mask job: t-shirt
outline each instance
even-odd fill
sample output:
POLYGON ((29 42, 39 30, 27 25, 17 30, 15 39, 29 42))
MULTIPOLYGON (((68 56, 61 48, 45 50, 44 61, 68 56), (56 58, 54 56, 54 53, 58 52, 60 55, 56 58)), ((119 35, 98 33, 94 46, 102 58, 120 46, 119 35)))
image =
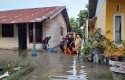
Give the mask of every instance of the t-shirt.
POLYGON ((50 37, 46 37, 42 42, 44 44, 48 44, 49 38, 50 37))
POLYGON ((74 39, 71 37, 69 38, 68 39, 68 43, 66 44, 71 44, 74 39))

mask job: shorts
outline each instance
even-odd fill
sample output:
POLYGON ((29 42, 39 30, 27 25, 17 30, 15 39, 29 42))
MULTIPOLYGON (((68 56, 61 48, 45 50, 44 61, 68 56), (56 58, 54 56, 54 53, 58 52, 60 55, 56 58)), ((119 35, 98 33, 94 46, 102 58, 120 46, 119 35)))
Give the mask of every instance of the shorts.
POLYGON ((46 44, 42 44, 42 46, 43 50, 47 50, 47 45, 46 44))

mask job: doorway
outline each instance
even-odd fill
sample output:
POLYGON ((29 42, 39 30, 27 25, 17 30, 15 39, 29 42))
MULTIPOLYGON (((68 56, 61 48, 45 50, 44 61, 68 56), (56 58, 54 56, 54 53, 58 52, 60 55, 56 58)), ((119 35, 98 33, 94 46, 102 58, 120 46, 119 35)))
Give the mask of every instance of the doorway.
POLYGON ((18 40, 19 50, 26 50, 27 48, 27 33, 26 35, 27 31, 26 28, 26 24, 22 23, 24 24, 17 24, 18 28, 18 40))

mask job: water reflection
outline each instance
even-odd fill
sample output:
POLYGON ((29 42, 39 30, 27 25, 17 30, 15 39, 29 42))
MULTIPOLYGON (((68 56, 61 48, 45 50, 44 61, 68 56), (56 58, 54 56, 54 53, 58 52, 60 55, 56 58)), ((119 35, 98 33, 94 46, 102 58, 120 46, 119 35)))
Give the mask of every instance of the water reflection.
POLYGON ((25 50, 19 50, 19 54, 18 52, 19 57, 26 57, 27 55, 27 51, 25 50))
MULTIPOLYGON (((65 72, 69 73, 67 74, 69 75, 59 76, 54 76, 50 77, 50 80, 88 80, 86 76, 87 73, 85 72, 83 68, 85 67, 83 66, 78 66, 77 63, 76 57, 72 57, 72 61, 73 61, 71 64, 71 66, 67 66, 69 70, 65 72)), ((65 68, 66 68, 66 67, 65 66, 65 68)))
POLYGON ((17 62, 22 64, 25 63, 30 62, 31 64, 35 69, 34 71, 27 75, 23 78, 20 79, 23 80, 108 80, 108 77, 105 77, 109 75, 110 71, 109 72, 109 67, 106 65, 96 64, 96 65, 90 62, 85 62, 83 58, 77 59, 76 60, 76 55, 68 55, 58 51, 57 53, 45 53, 40 51, 38 52, 37 50, 38 55, 34 57, 32 55, 31 57, 32 51, 20 51, 2 50, 0 53, 1 54, 0 58, 2 62, 7 59, 7 61, 9 60, 10 62, 10 59, 13 64, 15 63, 13 62, 17 62), (21 61, 16 61, 19 60, 21 61))

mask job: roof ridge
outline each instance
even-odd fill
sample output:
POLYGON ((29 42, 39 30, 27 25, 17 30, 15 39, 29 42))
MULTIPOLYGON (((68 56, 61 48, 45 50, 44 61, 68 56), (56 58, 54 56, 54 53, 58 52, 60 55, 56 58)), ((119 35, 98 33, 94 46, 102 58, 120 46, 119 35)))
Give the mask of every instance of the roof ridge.
POLYGON ((18 9, 20 8, 16 9, 4 10, 0 10, 0 12, 13 11, 24 10, 37 9, 48 8, 61 7, 65 7, 63 6, 52 6, 46 7, 48 6, 44 7, 39 7, 27 8, 22 8, 18 9))

